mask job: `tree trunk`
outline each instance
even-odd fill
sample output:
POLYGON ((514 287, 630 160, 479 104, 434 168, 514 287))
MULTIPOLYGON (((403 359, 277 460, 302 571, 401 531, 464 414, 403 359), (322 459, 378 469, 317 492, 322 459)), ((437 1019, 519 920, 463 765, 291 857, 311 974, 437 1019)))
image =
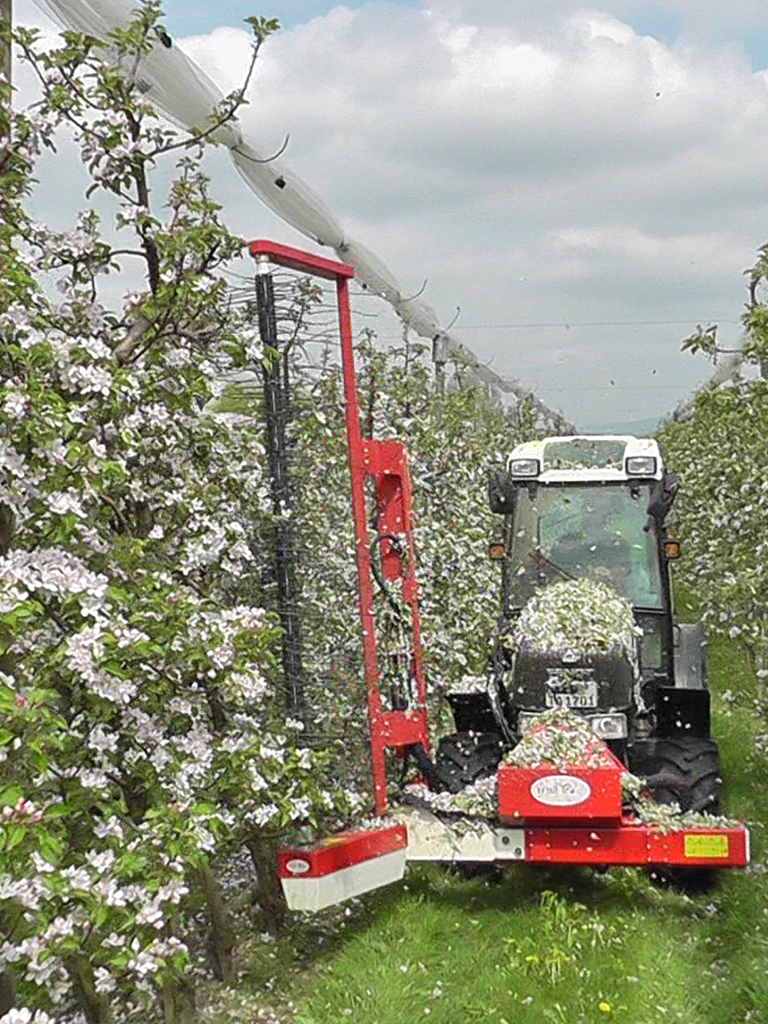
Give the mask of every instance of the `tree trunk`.
POLYGON ((262 928, 273 934, 279 934, 284 930, 286 923, 287 906, 277 872, 277 838, 253 833, 246 842, 257 877, 256 896, 260 911, 262 928))
POLYGON ((195 1010, 194 989, 192 984, 188 978, 181 976, 165 983, 161 989, 161 996, 164 1024, 196 1024, 197 1018, 195 1010))
POLYGON ((78 1003, 88 1024, 112 1024, 113 1016, 107 997, 96 992, 94 983, 93 974, 87 957, 81 953, 75 953, 66 960, 66 967, 71 979, 78 1003))
POLYGON ((213 972, 218 980, 227 983, 231 982, 234 973, 233 954, 236 944, 235 932, 216 877, 208 864, 204 864, 197 870, 197 880, 206 905, 210 929, 206 944, 213 972))
POLYGON ((15 980, 12 974, 8 971, 0 972, 0 1016, 4 1015, 11 1009, 15 1007, 15 980))

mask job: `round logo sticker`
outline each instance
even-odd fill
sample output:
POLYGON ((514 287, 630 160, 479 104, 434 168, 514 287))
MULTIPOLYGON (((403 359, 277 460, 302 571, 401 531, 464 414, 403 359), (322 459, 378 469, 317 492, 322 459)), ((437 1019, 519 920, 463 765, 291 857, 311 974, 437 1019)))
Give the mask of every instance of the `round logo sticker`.
POLYGON ((531 784, 530 791, 532 797, 538 802, 550 806, 572 806, 582 803, 590 797, 591 789, 588 783, 582 779, 566 775, 553 775, 540 778, 531 784))
POLYGON ((286 863, 286 867, 289 872, 293 874, 302 874, 308 872, 310 869, 310 865, 306 860, 300 859, 292 859, 286 863))

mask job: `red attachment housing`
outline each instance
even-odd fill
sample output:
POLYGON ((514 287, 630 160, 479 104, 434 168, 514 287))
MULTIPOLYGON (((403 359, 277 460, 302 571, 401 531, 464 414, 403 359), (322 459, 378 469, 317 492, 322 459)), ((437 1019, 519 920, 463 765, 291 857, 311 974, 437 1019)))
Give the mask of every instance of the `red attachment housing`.
POLYGON ((498 771, 498 808, 501 823, 507 825, 545 822, 551 824, 558 821, 617 821, 621 816, 622 803, 621 782, 621 771, 612 766, 603 766, 592 768, 569 768, 567 772, 553 772, 551 768, 524 768, 504 766, 498 771))
POLYGON ((368 711, 375 812, 383 815, 387 806, 385 751, 387 747, 402 751, 407 745, 419 743, 428 751, 428 732, 426 708, 426 690, 420 639, 418 582, 415 573, 415 554, 411 529, 411 486, 404 446, 396 441, 362 440, 354 362, 348 283, 355 273, 349 265, 266 240, 257 240, 248 245, 252 256, 304 273, 335 281, 343 369, 346 423, 364 660, 364 674, 368 697, 368 711), (373 540, 379 543, 384 577, 389 583, 400 581, 402 601, 410 616, 411 649, 401 654, 407 662, 406 669, 413 686, 412 704, 404 710, 387 710, 382 706, 374 613, 374 596, 366 503, 366 484, 369 478, 375 482, 377 508, 377 533, 373 540))
MULTIPOLYGON (((749 862, 748 832, 742 825, 729 828, 690 828, 673 831, 622 813, 622 777, 627 769, 597 737, 592 737, 586 746, 582 757, 573 764, 525 766, 502 765, 497 772, 499 822, 506 826, 522 826, 525 837, 525 860, 531 863, 700 867, 742 867, 749 862)), ((571 730, 565 724, 535 728, 528 736, 534 736, 545 728, 557 730, 567 736, 571 730)))
MULTIPOLYGON (((589 739, 580 762, 569 764, 561 771, 546 763, 531 767, 525 766, 502 765, 498 772, 498 808, 500 821, 504 824, 573 822, 588 821, 619 821, 622 811, 621 777, 627 769, 595 735, 589 739)), ((554 730, 566 737, 574 733, 564 725, 538 726, 529 732, 528 737, 554 730)))
POLYGON ((278 873, 281 878, 305 877, 310 878, 324 876, 345 868, 352 867, 392 852, 403 849, 407 846, 407 831, 405 825, 394 825, 388 827, 366 830, 351 830, 338 833, 308 847, 282 848, 278 851, 278 873))
POLYGON ((287 902, 292 909, 316 911, 397 881, 403 877, 406 864, 407 830, 403 824, 364 830, 342 832, 310 847, 279 850, 278 872, 287 902))

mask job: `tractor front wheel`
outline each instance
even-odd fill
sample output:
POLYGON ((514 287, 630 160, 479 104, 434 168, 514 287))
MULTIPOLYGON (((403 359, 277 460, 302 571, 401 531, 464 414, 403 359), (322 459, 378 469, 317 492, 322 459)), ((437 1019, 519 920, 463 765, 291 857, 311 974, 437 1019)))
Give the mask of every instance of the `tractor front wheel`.
MULTIPOLYGON (((657 740, 648 775, 649 789, 654 800, 661 804, 677 804, 682 812, 698 812, 713 815, 720 814, 720 759, 715 740, 695 737, 682 737, 657 740)), ((652 879, 660 884, 692 894, 709 892, 715 886, 718 875, 716 871, 705 868, 672 868, 652 871, 652 879)))
POLYGON ((492 775, 498 767, 502 754, 502 744, 498 734, 489 732, 459 732, 442 737, 438 743, 435 765, 435 773, 442 787, 452 793, 457 793, 481 779, 492 775))
POLYGON ((718 749, 714 740, 694 737, 683 737, 658 740, 652 757, 650 779, 653 798, 659 803, 668 804, 676 803, 684 814, 690 811, 717 815, 720 810, 720 761, 718 749))
MULTIPOLYGON (((498 734, 489 732, 459 732, 442 737, 438 743, 435 765, 436 774, 442 786, 452 793, 458 793, 466 787, 495 773, 502 757, 502 744, 498 734)), ((449 866, 448 870, 466 880, 479 879, 496 882, 502 877, 502 870, 494 864, 457 863, 449 866)))

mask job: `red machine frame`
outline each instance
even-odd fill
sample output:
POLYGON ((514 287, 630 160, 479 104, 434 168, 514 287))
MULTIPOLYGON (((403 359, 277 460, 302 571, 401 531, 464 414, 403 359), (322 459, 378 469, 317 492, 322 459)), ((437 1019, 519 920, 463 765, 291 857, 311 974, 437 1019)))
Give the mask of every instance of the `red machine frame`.
POLYGON ((255 240, 248 245, 252 256, 287 268, 335 282, 343 369, 346 423, 364 660, 364 673, 367 695, 375 811, 379 816, 387 811, 386 748, 392 748, 401 753, 411 744, 421 744, 427 752, 429 747, 425 684, 419 625, 419 589, 415 574, 416 561, 411 528, 411 486, 404 446, 399 441, 363 439, 360 424, 354 358, 348 284, 355 271, 349 265, 266 240, 255 240), (405 711, 385 710, 382 705, 374 616, 374 598, 370 544, 366 512, 366 483, 371 478, 375 483, 377 502, 377 532, 384 578, 389 582, 400 581, 402 601, 410 613, 411 645, 408 669, 417 689, 415 705, 405 711))
MULTIPOLYGON (((749 833, 743 825, 728 827, 689 827, 670 830, 622 813, 621 779, 625 767, 596 739, 597 755, 589 766, 569 765, 565 771, 504 765, 498 769, 498 825, 489 825, 488 842, 465 846, 451 828, 433 817, 439 836, 432 849, 419 830, 424 825, 399 808, 399 820, 341 833, 313 845, 282 849, 279 853, 279 873, 289 905, 295 909, 316 910, 399 879, 408 860, 481 861, 703 868, 743 867, 749 862, 749 833)), ((426 690, 419 627, 419 591, 411 526, 411 488, 406 452, 400 441, 363 439, 360 427, 348 285, 355 272, 351 266, 264 239, 249 243, 252 257, 335 282, 343 369, 346 424, 369 727, 375 814, 387 812, 386 749, 391 748, 403 755, 410 745, 420 745, 429 754, 426 690), (409 678, 415 685, 415 699, 406 710, 385 710, 381 700, 369 531, 366 512, 366 483, 375 482, 377 534, 384 580, 400 583, 402 601, 410 615, 411 649, 407 654, 409 678)))

